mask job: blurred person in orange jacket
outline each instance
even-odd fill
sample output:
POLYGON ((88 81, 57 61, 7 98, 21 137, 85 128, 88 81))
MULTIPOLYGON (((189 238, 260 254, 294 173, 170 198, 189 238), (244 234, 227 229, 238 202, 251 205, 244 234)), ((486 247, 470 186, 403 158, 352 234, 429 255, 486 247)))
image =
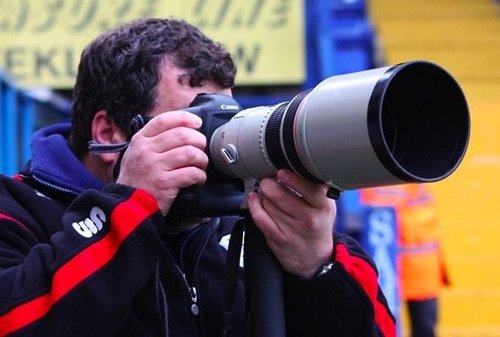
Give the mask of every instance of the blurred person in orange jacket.
POLYGON ((449 284, 445 266, 442 248, 440 244, 441 233, 435 201, 428 187, 423 184, 387 186, 360 190, 360 204, 375 207, 394 207, 398 234, 398 262, 401 294, 401 298, 407 305, 411 329, 411 337, 435 337, 438 318, 438 300, 440 288, 449 284))

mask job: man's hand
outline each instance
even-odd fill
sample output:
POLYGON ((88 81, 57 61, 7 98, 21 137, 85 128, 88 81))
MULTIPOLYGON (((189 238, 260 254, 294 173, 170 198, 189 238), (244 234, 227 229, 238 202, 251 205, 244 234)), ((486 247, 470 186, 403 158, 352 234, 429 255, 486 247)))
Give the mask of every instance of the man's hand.
POLYGON ((326 197, 327 187, 324 185, 314 184, 307 182, 288 170, 280 170, 277 175, 277 179, 266 178, 261 181, 259 193, 249 193, 249 209, 253 220, 255 224, 263 234, 270 248, 286 271, 292 274, 306 278, 312 278, 322 266, 332 260, 333 248, 333 224, 336 213, 336 207, 334 201, 326 197))
POLYGON ((147 191, 155 197, 163 214, 167 214, 180 189, 194 185, 203 185, 206 181, 206 168, 208 164, 208 157, 204 151, 206 144, 206 137, 197 130, 202 124, 202 119, 191 113, 184 111, 171 111, 157 116, 152 119, 139 131, 133 136, 123 157, 117 182, 147 191))

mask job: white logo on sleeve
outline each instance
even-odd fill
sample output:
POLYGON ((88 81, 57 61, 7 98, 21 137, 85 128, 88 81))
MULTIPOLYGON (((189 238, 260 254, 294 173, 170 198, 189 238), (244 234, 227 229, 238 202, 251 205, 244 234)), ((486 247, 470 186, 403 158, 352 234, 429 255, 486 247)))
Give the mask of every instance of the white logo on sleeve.
POLYGON ((103 227, 103 225, 106 221, 106 216, 103 210, 98 207, 93 207, 90 212, 89 217, 88 217, 82 221, 72 223, 73 228, 77 231, 76 232, 84 237, 89 238, 98 233, 103 227))

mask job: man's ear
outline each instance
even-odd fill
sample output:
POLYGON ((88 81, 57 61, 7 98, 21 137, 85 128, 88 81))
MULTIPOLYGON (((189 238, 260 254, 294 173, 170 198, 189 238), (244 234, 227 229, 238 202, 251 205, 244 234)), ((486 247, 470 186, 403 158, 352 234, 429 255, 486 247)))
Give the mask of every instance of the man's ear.
MULTIPOLYGON (((116 125, 108 114, 106 110, 100 110, 93 116, 91 132, 92 140, 101 144, 114 144, 124 142, 126 141, 126 137, 124 132, 116 125)), ((114 162, 118 156, 114 153, 106 153, 104 154, 100 154, 102 160, 106 162, 114 162)))

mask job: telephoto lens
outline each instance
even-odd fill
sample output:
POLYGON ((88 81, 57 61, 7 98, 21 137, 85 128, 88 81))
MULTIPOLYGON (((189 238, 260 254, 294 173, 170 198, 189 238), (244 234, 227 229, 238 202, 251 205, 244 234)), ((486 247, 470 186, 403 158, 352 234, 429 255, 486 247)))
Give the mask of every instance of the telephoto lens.
POLYGON ((327 78, 309 91, 301 92, 290 101, 271 106, 254 107, 242 110, 214 132, 210 140, 209 149, 210 158, 215 168, 225 174, 243 179, 253 178, 258 180, 275 174, 278 169, 289 168, 307 180, 326 183, 334 194, 343 190, 409 183, 434 182, 445 178, 455 171, 463 158, 469 141, 470 123, 467 101, 458 83, 446 70, 436 64, 425 61, 412 61, 405 63, 327 78))

